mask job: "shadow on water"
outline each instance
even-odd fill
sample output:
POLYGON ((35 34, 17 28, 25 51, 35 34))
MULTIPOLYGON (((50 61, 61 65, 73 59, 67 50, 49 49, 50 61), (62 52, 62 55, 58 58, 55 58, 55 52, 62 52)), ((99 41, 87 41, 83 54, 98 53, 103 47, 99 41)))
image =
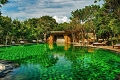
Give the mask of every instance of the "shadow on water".
POLYGON ((3 52, 5 51, 0 51, 0 53, 3 52))

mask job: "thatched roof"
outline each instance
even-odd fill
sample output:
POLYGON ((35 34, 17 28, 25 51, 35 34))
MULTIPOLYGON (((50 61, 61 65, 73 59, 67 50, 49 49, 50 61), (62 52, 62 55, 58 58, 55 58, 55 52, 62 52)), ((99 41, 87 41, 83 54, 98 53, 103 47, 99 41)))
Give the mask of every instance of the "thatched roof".
POLYGON ((65 31, 50 31, 51 34, 65 34, 65 31))
POLYGON ((50 34, 63 34, 68 33, 66 34, 76 33, 78 31, 74 30, 66 30, 64 31, 50 31, 50 34))

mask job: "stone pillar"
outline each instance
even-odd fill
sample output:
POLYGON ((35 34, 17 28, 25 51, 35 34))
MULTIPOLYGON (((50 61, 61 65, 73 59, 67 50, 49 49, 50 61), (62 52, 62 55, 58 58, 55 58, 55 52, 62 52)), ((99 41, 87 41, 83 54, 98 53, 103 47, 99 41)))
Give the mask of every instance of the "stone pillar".
POLYGON ((53 35, 50 35, 50 37, 48 37, 48 41, 47 39, 48 43, 52 44, 54 42, 54 38, 53 35))
POLYGON ((70 37, 66 35, 64 35, 65 43, 71 43, 70 37))

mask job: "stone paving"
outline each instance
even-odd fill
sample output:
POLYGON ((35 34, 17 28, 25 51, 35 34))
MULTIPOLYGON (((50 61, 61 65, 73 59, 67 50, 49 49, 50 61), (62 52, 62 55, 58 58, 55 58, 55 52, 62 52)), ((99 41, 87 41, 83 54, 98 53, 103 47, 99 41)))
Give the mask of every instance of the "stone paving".
POLYGON ((95 47, 106 49, 114 51, 119 53, 120 55, 120 49, 116 48, 113 48, 113 46, 97 46, 95 47))

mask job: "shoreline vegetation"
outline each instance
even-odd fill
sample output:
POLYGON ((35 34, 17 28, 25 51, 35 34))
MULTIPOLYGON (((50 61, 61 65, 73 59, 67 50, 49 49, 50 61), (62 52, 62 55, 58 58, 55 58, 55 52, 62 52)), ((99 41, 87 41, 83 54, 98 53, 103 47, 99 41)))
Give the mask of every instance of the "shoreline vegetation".
MULTIPOLYGON (((120 16, 119 12, 120 8, 120 1, 118 0, 104 0, 104 4, 100 7, 100 5, 93 5, 85 6, 84 8, 75 10, 76 11, 71 11, 71 15, 70 20, 71 20, 68 24, 67 22, 61 23, 57 23, 55 19, 48 15, 45 15, 41 17, 37 18, 30 18, 26 20, 22 21, 20 21, 17 19, 12 20, 12 18, 8 16, 0 16, 0 44, 6 44, 4 45, 11 44, 13 40, 14 41, 19 44, 19 40, 28 40, 29 42, 32 40, 42 40, 46 42, 47 39, 50 35, 50 31, 65 31, 67 30, 72 31, 76 31, 76 33, 72 32, 71 33, 72 41, 79 40, 83 41, 86 39, 91 39, 91 38, 88 34, 88 33, 92 33, 93 35, 93 42, 98 42, 99 39, 101 39, 109 41, 109 44, 107 45, 114 45, 118 43, 120 43, 120 26, 119 28, 120 22, 120 16)), ((95 0, 96 3, 99 0, 95 0)), ((5 1, 3 4, 5 4, 7 5, 5 1)), ((7 2, 9 1, 7 0, 6 0, 7 2)), ((2 5, 1 2, 0 5, 2 5)))

